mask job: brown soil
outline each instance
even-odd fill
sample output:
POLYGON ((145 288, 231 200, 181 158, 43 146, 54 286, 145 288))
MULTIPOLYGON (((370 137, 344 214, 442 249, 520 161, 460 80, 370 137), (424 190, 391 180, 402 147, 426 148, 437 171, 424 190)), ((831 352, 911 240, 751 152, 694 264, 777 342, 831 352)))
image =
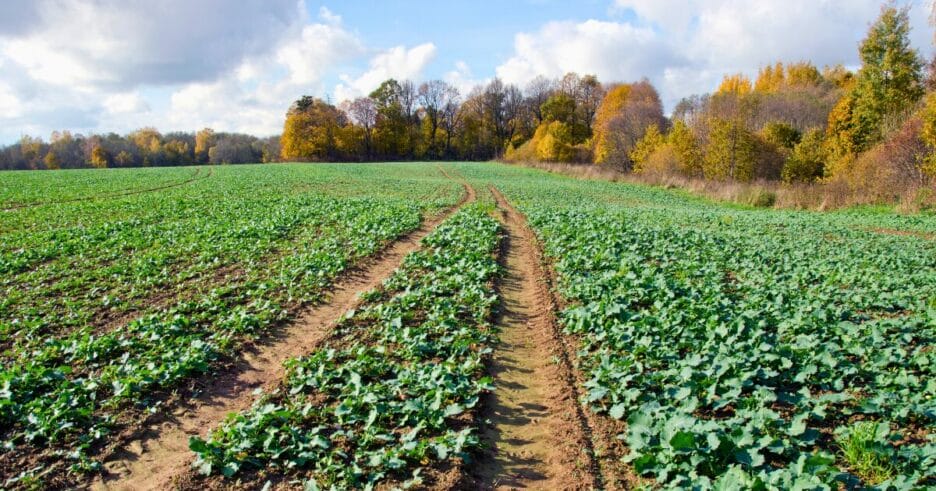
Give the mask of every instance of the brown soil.
POLYGON ((587 438, 584 445, 588 445, 589 453, 592 457, 592 468, 595 473, 595 487, 610 490, 631 489, 648 482, 635 475, 630 467, 621 464, 621 458, 627 454, 627 448, 617 436, 626 430, 626 423, 594 413, 583 404, 579 404, 583 394, 580 389, 586 381, 581 372, 574 367, 579 366, 577 352, 580 341, 577 337, 562 333, 554 312, 560 312, 568 306, 556 289, 557 277, 542 249, 541 244, 521 214, 517 212, 496 188, 491 187, 491 191, 502 208, 510 209, 522 219, 522 230, 532 246, 535 259, 541 273, 545 297, 549 304, 554 328, 553 332, 557 354, 570 400, 574 406, 573 411, 587 438))
MULTIPOLYGON (((228 414, 249 408, 255 399, 254 389, 273 389, 285 374, 283 361, 308 353, 326 339, 341 316, 359 303, 358 293, 376 288, 398 266, 406 255, 420 247, 420 241, 455 210, 458 206, 428 221, 418 230, 395 242, 374 261, 346 274, 332 286, 327 300, 303 313, 293 322, 278 330, 266 340, 259 343, 231 368, 206 380, 206 385, 201 393, 185 403, 174 406, 173 411, 144 426, 105 460, 106 475, 90 484, 92 489, 108 490, 112 489, 129 490, 162 489, 173 487, 173 481, 188 472, 193 456, 187 445, 190 436, 204 436, 221 422, 228 414)), ((473 199, 474 191, 465 183, 466 194, 461 203, 473 199)))
POLYGON ((867 230, 881 234, 899 236, 912 236, 927 240, 936 240, 936 235, 918 231, 883 228, 873 228, 867 230))
POLYGON ((482 438, 488 448, 472 468, 473 487, 487 489, 592 489, 600 486, 590 442, 577 400, 577 394, 564 348, 559 341, 553 301, 535 246, 535 239, 522 216, 492 187, 507 233, 503 244, 501 260, 506 272, 497 289, 503 302, 499 318, 500 342, 494 352, 491 369, 497 389, 485 403, 482 418, 491 423, 483 429, 482 438))

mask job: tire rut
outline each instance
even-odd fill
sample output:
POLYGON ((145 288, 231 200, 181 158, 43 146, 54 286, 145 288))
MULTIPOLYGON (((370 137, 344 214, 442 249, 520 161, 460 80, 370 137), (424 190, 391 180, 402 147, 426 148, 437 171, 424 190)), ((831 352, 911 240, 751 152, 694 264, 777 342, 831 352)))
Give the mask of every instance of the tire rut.
POLYGON ((490 187, 507 233, 501 253, 501 261, 506 273, 497 286, 502 305, 498 321, 500 343, 495 347, 491 369, 497 389, 485 402, 482 418, 491 423, 485 426, 481 436, 487 447, 471 470, 476 489, 594 489, 602 486, 587 426, 579 404, 572 367, 559 334, 553 299, 536 245, 536 239, 523 217, 494 187, 490 187))
POLYGON ((104 464, 106 475, 93 481, 88 488, 96 490, 147 490, 172 488, 174 480, 188 473, 193 456, 188 447, 189 437, 205 434, 222 422, 228 414, 249 408, 254 401, 256 389, 273 389, 285 374, 284 361, 311 352, 328 338, 340 317, 360 304, 359 293, 374 289, 399 266, 407 254, 419 249, 421 240, 466 203, 474 200, 475 190, 462 180, 466 193, 457 205, 425 222, 419 229, 395 241, 368 263, 347 272, 329 289, 329 299, 307 309, 292 322, 274 332, 240 357, 233 367, 205 378, 205 386, 197 396, 171 407, 172 412, 145 424, 128 438, 121 441, 120 447, 111 452, 104 464))
POLYGON ((181 186, 211 177, 213 171, 210 167, 205 175, 200 176, 201 169, 197 168, 190 178, 185 180, 156 187, 101 195, 42 202, 33 203, 19 204, 3 208, 3 212, 10 212, 27 208, 31 208, 48 205, 64 204, 83 201, 102 200, 135 195, 163 190, 181 186))

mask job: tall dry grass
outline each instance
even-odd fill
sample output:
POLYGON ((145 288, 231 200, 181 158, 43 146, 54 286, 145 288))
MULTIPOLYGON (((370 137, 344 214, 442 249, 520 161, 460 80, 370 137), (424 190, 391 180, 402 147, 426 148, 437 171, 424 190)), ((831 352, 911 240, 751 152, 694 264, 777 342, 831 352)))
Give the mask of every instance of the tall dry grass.
POLYGON ((665 172, 623 173, 614 169, 593 164, 566 164, 535 162, 511 163, 577 178, 635 183, 673 189, 682 189, 694 195, 717 201, 757 207, 826 211, 862 205, 893 205, 898 212, 913 213, 929 209, 936 209, 936 188, 931 184, 909 185, 905 180, 899 192, 889 185, 887 191, 873 191, 874 187, 858 186, 848 180, 844 179, 821 183, 788 184, 775 181, 755 181, 749 182, 717 181, 686 177, 677 173, 665 172))

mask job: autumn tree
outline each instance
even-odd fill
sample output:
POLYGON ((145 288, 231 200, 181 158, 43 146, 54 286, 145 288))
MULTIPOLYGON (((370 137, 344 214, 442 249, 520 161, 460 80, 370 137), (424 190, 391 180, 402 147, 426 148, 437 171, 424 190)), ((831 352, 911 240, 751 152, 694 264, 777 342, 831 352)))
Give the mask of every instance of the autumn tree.
POLYGON ((214 139, 215 133, 211 128, 205 128, 196 132, 195 139, 194 156, 196 162, 201 163, 209 162, 209 149, 213 146, 215 138, 214 139))
POLYGON ((573 142, 572 130, 566 123, 559 121, 553 121, 539 126, 532 141, 536 143, 536 155, 539 160, 547 162, 567 162, 573 160, 575 156, 575 152, 573 142))
POLYGON ((616 86, 608 90, 596 113, 594 127, 594 147, 595 163, 612 165, 626 172, 632 170, 631 152, 638 141, 643 138, 649 127, 656 126, 658 130, 664 127, 666 122, 662 110, 662 104, 655 89, 647 80, 635 83, 616 86))
POLYGON ((61 160, 55 150, 51 149, 46 153, 43 159, 44 164, 46 169, 56 170, 61 168, 61 160))
POLYGON ((89 162, 91 165, 97 168, 104 168, 109 167, 110 163, 110 156, 106 150, 102 146, 98 145, 93 147, 90 157, 89 162))
POLYGON ((24 159, 27 164, 28 168, 34 169, 38 168, 38 163, 40 162, 43 143, 41 138, 34 138, 24 134, 19 141, 19 147, 24 159))
POLYGON ((544 103, 552 96, 555 91, 555 83, 551 80, 539 75, 529 82, 524 91, 524 97, 530 113, 533 116, 535 125, 539 125, 544 119, 541 110, 544 103))
POLYGON ((715 180, 733 180, 748 181, 754 177, 757 154, 757 141, 755 135, 737 120, 725 119, 715 119, 710 123, 711 128, 703 162, 703 173, 705 178, 715 180))
POLYGON ((123 150, 115 157, 115 162, 121 167, 126 167, 130 166, 134 163, 134 159, 132 154, 125 150, 123 150))
MULTIPOLYGON (((754 91, 765 93, 776 92, 784 85, 785 73, 783 62, 778 62, 774 65, 769 65, 762 67, 759 71, 753 87, 754 91)), ((721 85, 726 85, 724 80, 721 85)))
POLYGON ((428 140, 426 144, 427 153, 433 156, 438 156, 440 152, 436 144, 437 133, 441 124, 442 112, 445 105, 452 95, 454 89, 445 82, 441 80, 431 80, 420 85, 418 91, 418 96, 427 125, 428 140))
POLYGON ((829 175, 841 174, 851 165, 857 154, 867 150, 883 139, 885 132, 896 127, 904 119, 907 112, 923 95, 922 63, 917 52, 910 47, 908 9, 886 5, 859 48, 862 65, 850 89, 835 106, 829 117, 826 147, 831 161, 827 170, 829 175))
POLYGON ((644 164, 652 154, 666 143, 666 139, 659 129, 657 124, 652 124, 646 128, 644 136, 634 144, 634 146, 629 155, 629 157, 632 163, 634 172, 641 172, 644 164))
POLYGON ((824 67, 822 71, 822 79, 842 89, 850 89, 853 84, 856 75, 841 64, 836 64, 838 65, 824 67))
POLYGON ((293 104, 288 111, 281 139, 281 155, 284 160, 322 161, 338 159, 339 155, 336 139, 338 132, 347 122, 345 115, 333 106, 320 99, 305 96, 293 104))
POLYGON ((452 143, 461 122, 459 92, 455 87, 451 87, 450 96, 446 102, 442 107, 440 115, 440 125, 444 133, 445 142, 442 155, 446 157, 452 155, 452 143))
POLYGON ((681 172, 688 177, 701 177, 703 174, 703 154, 702 149, 697 138, 693 133, 692 129, 682 120, 678 119, 674 121, 672 128, 667 136, 667 141, 672 147, 674 153, 678 161, 678 165, 681 172))
POLYGON ((359 127, 363 145, 364 159, 370 159, 373 154, 373 146, 372 141, 374 128, 376 124, 378 116, 377 107, 372 98, 366 97, 360 97, 343 105, 343 108, 351 122, 359 127))
POLYGON ((750 80, 745 74, 737 73, 739 74, 725 75, 716 92, 717 94, 730 94, 738 96, 743 96, 752 92, 752 85, 750 80))

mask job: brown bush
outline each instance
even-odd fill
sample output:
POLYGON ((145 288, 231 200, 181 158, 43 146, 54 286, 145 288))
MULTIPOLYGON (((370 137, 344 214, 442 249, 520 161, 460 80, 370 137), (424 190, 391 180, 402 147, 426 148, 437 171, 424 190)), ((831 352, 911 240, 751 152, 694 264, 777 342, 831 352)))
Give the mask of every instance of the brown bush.
POLYGON ((679 175, 681 168, 679 158, 673 145, 666 143, 654 150, 641 164, 640 174, 660 176, 679 175))
POLYGON ((911 117, 900 128, 892 133, 882 142, 859 156, 833 178, 832 182, 846 186, 852 194, 861 197, 862 201, 874 203, 899 203, 919 189, 927 186, 929 180, 923 170, 929 150, 921 136, 922 120, 918 117, 911 117))

